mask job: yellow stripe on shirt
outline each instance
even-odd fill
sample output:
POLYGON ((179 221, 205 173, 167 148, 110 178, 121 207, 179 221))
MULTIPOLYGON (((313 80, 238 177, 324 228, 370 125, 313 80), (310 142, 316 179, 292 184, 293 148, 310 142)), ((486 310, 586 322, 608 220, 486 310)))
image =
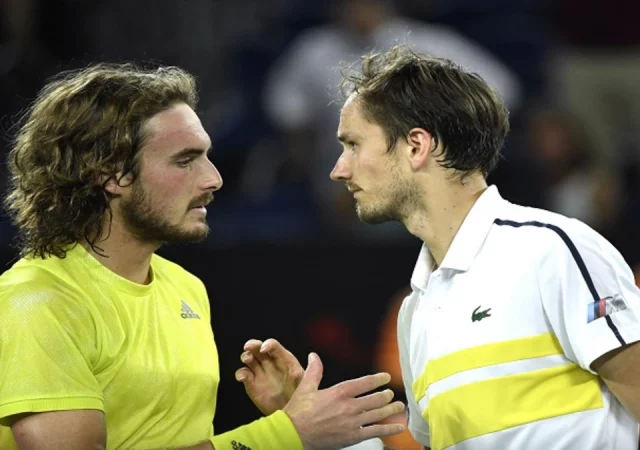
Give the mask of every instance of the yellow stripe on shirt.
POLYGON ((418 403, 425 395, 428 388, 431 384, 461 372, 488 366, 547 356, 563 354, 562 348, 554 333, 544 333, 536 336, 498 342, 469 348, 452 353, 428 362, 423 373, 413 382, 413 392, 418 403))
POLYGON ((465 440, 541 420, 559 416, 604 407, 598 378, 575 364, 571 363, 565 365, 480 381, 461 386, 442 393, 433 397, 423 415, 428 422, 431 435, 431 445, 433 450, 440 450, 465 440))

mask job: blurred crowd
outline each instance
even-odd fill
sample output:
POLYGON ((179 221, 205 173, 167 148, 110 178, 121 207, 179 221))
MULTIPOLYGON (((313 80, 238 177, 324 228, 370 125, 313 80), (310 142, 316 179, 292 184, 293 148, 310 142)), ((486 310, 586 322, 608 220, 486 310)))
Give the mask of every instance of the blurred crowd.
MULTIPOLYGON (((97 61, 129 61, 178 65, 197 75, 200 87, 199 113, 214 143, 212 158, 226 181, 209 214, 212 231, 207 246, 254 242, 352 242, 394 244, 414 239, 395 223, 377 227, 361 225, 353 211, 353 200, 344 187, 330 181, 328 175, 341 149, 335 137, 341 100, 337 88, 341 68, 357 62, 359 56, 371 50, 384 50, 397 43, 410 43, 417 51, 449 58, 484 77, 501 95, 511 111, 512 129, 501 163, 491 178, 508 200, 549 209, 584 220, 614 242, 632 264, 640 264, 640 180, 640 30, 634 22, 640 13, 637 0, 523 0, 516 2, 504 0, 194 0, 3 0, 0 19, 0 150, 3 162, 19 115, 51 74, 97 61)), ((10 243, 14 233, 5 216, 0 215, 0 245, 10 243)), ((0 166, 0 186, 6 184, 6 166, 0 166)))

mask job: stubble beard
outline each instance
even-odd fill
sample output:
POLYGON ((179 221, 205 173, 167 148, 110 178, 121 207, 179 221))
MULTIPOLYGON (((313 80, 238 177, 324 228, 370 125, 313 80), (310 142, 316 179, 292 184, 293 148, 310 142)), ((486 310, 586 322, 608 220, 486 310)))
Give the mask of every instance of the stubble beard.
POLYGON ((391 185, 380 194, 375 204, 370 205, 362 204, 356 200, 356 211, 360 220, 364 223, 376 225, 392 221, 397 221, 403 223, 410 213, 417 208, 419 196, 419 189, 412 181, 404 180, 398 176, 394 176, 391 185))
POLYGON ((134 184, 131 198, 121 203, 120 207, 125 225, 135 238, 141 242, 155 243, 159 245, 170 243, 174 244, 193 243, 200 242, 206 238, 209 232, 209 227, 204 216, 201 221, 204 226, 193 229, 185 229, 183 225, 171 223, 161 211, 153 207, 151 198, 139 184, 134 184))

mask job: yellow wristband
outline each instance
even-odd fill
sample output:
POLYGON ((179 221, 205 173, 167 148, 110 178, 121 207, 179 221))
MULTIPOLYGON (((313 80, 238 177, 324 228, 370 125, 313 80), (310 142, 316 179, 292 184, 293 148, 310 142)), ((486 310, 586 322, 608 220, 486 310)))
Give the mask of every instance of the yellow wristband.
POLYGON ((242 426, 225 433, 212 437, 210 441, 216 450, 304 450, 301 440, 295 427, 286 413, 280 410, 267 417, 255 421, 247 425, 242 426))

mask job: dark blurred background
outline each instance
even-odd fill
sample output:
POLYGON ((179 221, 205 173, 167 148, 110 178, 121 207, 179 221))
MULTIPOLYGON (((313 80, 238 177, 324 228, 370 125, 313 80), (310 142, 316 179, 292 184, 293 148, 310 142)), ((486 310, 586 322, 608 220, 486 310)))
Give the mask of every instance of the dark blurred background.
MULTIPOLYGON (((219 348, 222 376, 215 426, 221 432, 259 416, 233 377, 244 342, 250 338, 277 337, 304 362, 308 351, 317 351, 325 363, 325 385, 380 369, 392 371, 399 398, 403 395, 397 370, 394 321, 400 299, 407 288, 420 243, 399 225, 367 226, 358 223, 351 198, 343 187, 329 181, 328 174, 341 149, 335 139, 340 104, 334 100, 341 62, 352 62, 369 49, 385 50, 395 43, 409 43, 421 52, 447 57, 482 75, 500 93, 510 108, 513 130, 504 149, 504 157, 490 181, 497 184, 503 196, 517 203, 550 209, 585 221, 614 243, 634 269, 640 268, 640 179, 640 26, 640 3, 635 0, 421 0, 0 0, 0 189, 6 182, 5 158, 17 117, 53 73, 94 62, 131 60, 182 66, 197 76, 200 86, 199 114, 214 143, 212 158, 226 180, 208 216, 213 233, 203 245, 166 248, 160 251, 204 279, 211 297, 213 326, 219 348)), ((17 256, 11 245, 15 231, 0 212, 0 272, 17 256)), ((398 448, 415 448, 408 440, 397 441, 398 448)))

